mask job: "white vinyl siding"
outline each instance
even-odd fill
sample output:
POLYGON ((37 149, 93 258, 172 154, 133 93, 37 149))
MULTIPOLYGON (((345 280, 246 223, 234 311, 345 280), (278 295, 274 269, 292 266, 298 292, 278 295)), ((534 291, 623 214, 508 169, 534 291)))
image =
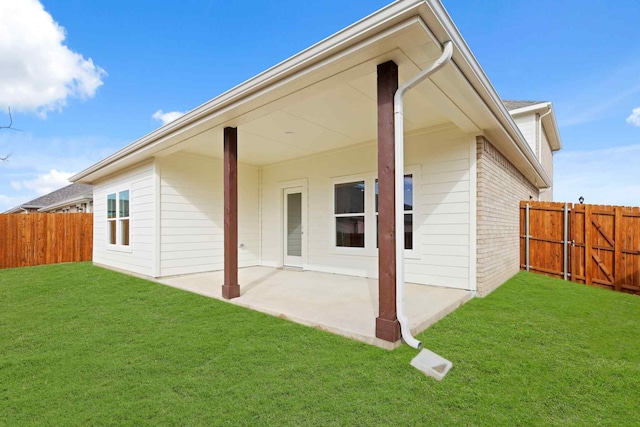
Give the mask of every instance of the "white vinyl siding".
MULTIPOLYGON (((223 269, 224 257, 223 214, 223 177, 222 160, 186 154, 175 154, 166 158, 159 159, 161 208, 160 209, 160 276, 166 276, 218 270, 223 269)), ((259 233, 258 228, 259 174, 256 168, 240 165, 238 176, 239 183, 238 212, 238 239, 240 247, 238 253, 240 267, 257 265, 259 254, 259 233)))
MULTIPOLYGON (((411 282, 469 289, 473 286, 470 277, 470 248, 473 243, 470 234, 470 193, 475 191, 475 186, 470 183, 471 152, 475 153, 475 138, 454 130, 428 133, 407 137, 405 148, 405 163, 419 172, 421 176, 415 177, 414 196, 414 249, 412 256, 406 259, 406 280, 411 282)), ((335 235, 330 232, 335 228, 334 197, 334 183, 339 182, 352 182, 351 177, 377 175, 377 152, 374 142, 348 149, 266 167, 263 171, 262 237, 262 259, 265 266, 282 266, 282 199, 280 183, 305 178, 308 183, 308 255, 305 269, 377 278, 378 264, 376 253, 345 253, 344 248, 335 248, 335 235)), ((374 228, 370 235, 375 236, 375 224, 365 226, 374 228)))
POLYGON ((98 264, 149 276, 153 276, 154 243, 153 168, 153 162, 146 163, 130 168, 108 179, 95 183, 94 188, 94 238, 93 261, 98 264), (118 251, 111 249, 107 243, 107 195, 121 191, 123 189, 130 189, 130 240, 129 251, 118 251))
POLYGON ((531 148, 533 153, 538 156, 537 144, 536 115, 535 113, 531 113, 513 118, 515 122, 531 148))
MULTIPOLYGON (((541 163, 545 171, 553 182, 553 153, 550 146, 546 133, 543 128, 541 138, 542 136, 541 153, 541 163)), ((553 201, 553 185, 550 189, 540 193, 540 201, 553 201)))

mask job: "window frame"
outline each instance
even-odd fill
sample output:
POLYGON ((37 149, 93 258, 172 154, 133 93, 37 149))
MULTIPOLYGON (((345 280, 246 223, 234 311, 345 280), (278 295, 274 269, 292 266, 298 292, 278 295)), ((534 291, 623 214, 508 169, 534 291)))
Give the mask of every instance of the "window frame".
MULTIPOLYGON (((378 256, 377 237, 377 213, 375 203, 375 182, 377 178, 377 171, 336 177, 331 179, 330 200, 329 204, 331 211, 331 252, 335 254, 365 256, 378 256), (364 214, 335 214, 335 185, 364 181, 365 189, 364 214), (365 216, 365 226, 364 247, 347 247, 337 246, 336 218, 340 216, 365 216)), ((405 166, 404 175, 411 175, 413 188, 413 210, 404 212, 413 215, 412 222, 413 248, 404 250, 405 259, 419 259, 419 253, 420 237, 418 232, 420 192, 420 165, 405 166)))
POLYGON ((106 249, 121 252, 132 252, 132 231, 131 233, 132 215, 131 208, 132 192, 130 186, 112 188, 105 192, 105 202, 106 202, 104 219, 106 224, 105 237, 106 249), (128 199, 129 203, 128 210, 128 216, 121 216, 120 213, 121 207, 120 194, 124 192, 128 192, 128 199), (109 196, 115 195, 115 215, 113 218, 109 218, 109 196), (128 245, 123 244, 122 241, 123 223, 126 219, 128 222, 128 245), (116 223, 115 231, 116 239, 115 238, 116 243, 114 244, 110 242, 110 225, 111 221, 116 223))
MULTIPOLYGON (((403 209, 403 215, 412 215, 412 238, 411 240, 412 246, 409 250, 405 246, 405 257, 412 258, 417 255, 415 254, 417 232, 414 225, 416 216, 416 174, 413 168, 405 168, 404 177, 410 176, 412 181, 412 210, 403 209)), ((375 187, 378 181, 377 176, 374 181, 374 210, 376 225, 378 224, 378 210, 375 201, 375 187)), ((376 249, 378 249, 378 228, 376 227, 375 239, 376 243, 376 249)))
POLYGON ((367 211, 367 194, 369 185, 367 184, 367 180, 363 179, 356 179, 354 180, 349 180, 338 182, 334 182, 332 187, 333 195, 332 211, 333 215, 333 246, 338 249, 343 250, 354 250, 361 251, 367 249, 367 228, 368 222, 366 213, 367 211), (364 185, 363 204, 363 208, 362 212, 344 213, 336 213, 336 188, 338 185, 351 184, 361 183, 364 185), (363 240, 364 238, 363 246, 339 246, 337 240, 337 224, 338 218, 358 218, 363 217, 364 225, 363 240))

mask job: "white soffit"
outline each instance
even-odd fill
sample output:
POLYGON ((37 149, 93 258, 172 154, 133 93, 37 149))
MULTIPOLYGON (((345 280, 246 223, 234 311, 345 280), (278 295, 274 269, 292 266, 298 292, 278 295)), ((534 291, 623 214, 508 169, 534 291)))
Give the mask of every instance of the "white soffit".
MULTIPOLYGON (((219 145, 209 130, 229 126, 239 127, 239 140, 243 133, 261 141, 260 146, 287 153, 287 142, 275 137, 277 130, 268 128, 263 132, 255 123, 267 124, 266 117, 276 118, 275 123, 283 124, 283 113, 288 113, 292 126, 296 126, 296 117, 325 129, 321 131, 313 130, 316 140, 326 140, 326 146, 316 145, 314 151, 321 151, 359 142, 375 137, 375 99, 370 92, 375 91, 375 70, 377 64, 393 59, 399 64, 401 81, 418 71, 416 64, 435 59, 440 51, 439 45, 434 45, 431 37, 418 17, 414 16, 327 58, 297 73, 226 106, 211 107, 210 113, 188 122, 188 117, 170 124, 165 132, 157 131, 139 140, 72 178, 90 182, 153 156, 170 154, 186 148, 190 140, 194 152, 221 152, 210 144, 219 145), (313 112, 313 106, 303 104, 310 99, 317 96, 316 106, 326 102, 340 85, 346 85, 353 89, 340 94, 339 98, 350 93, 356 110, 370 99, 371 105, 359 119, 361 129, 345 130, 345 122, 335 121, 330 125, 318 118, 321 112, 313 112), (374 84, 367 89, 358 88, 359 80, 369 78, 374 84), (280 151, 272 141, 278 141, 285 146, 280 151), (295 104, 300 104, 303 108, 295 110, 295 104), (405 54, 405 50, 412 54, 411 58, 405 54)), ((448 115, 453 116, 468 129, 476 129, 475 125, 433 83, 429 82, 407 102, 432 112, 432 116, 422 115, 426 119, 422 125, 419 118, 409 116, 410 128, 440 124, 449 120, 448 115), (436 94, 435 102, 431 101, 429 91, 436 94)), ((239 160, 261 165, 270 156, 276 161, 274 154, 260 156, 260 160, 243 158, 239 152, 239 160)), ((299 146, 299 150, 288 151, 292 154, 308 153, 308 147, 299 146)), ((193 116, 204 107, 200 107, 185 116, 193 116)), ((337 108, 345 108, 344 103, 337 102, 337 108)))
MULTIPOLYGON (((408 106, 407 128, 413 130, 425 126, 436 126, 447 120, 469 133, 478 133, 482 129, 508 158, 521 169, 532 182, 549 181, 544 171, 535 165, 535 157, 455 27, 438 0, 396 2, 193 110, 177 120, 149 134, 71 178, 72 181, 93 182, 129 166, 159 155, 167 155, 187 148, 195 152, 220 153, 222 128, 228 126, 239 127, 239 160, 259 165, 286 159, 279 153, 295 156, 314 150, 322 151, 374 135, 375 126, 371 126, 371 108, 357 119, 364 128, 359 131, 348 131, 340 121, 323 122, 308 100, 330 96, 331 91, 345 84, 361 93, 365 98, 351 92, 355 104, 366 104, 376 86, 369 84, 359 87, 358 81, 373 77, 377 64, 390 60, 398 62, 401 82, 439 56, 441 43, 452 38, 455 46, 453 61, 427 81, 415 88, 416 93, 407 98, 408 106), (284 124, 305 128, 320 145, 306 144, 293 138, 282 140, 284 124), (417 110, 431 107, 432 115, 415 114, 413 106, 417 110), (292 111, 295 104, 301 105, 301 110, 292 111), (261 119, 265 127, 257 126, 261 119)), ((352 109, 343 105, 337 108, 352 109)))

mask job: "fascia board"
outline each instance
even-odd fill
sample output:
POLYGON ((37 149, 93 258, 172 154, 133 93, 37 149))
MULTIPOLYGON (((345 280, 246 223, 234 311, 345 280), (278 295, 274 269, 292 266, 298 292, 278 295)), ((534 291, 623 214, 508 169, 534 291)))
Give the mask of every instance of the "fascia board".
POLYGON ((536 104, 512 110, 508 110, 511 116, 518 116, 530 113, 541 112, 541 111, 546 112, 551 105, 551 102, 545 102, 536 104))
POLYGON ((197 107, 183 116, 135 141, 127 146, 70 178, 71 183, 80 181, 97 171, 186 126, 194 123, 208 115, 214 111, 229 107, 240 100, 268 86, 273 85, 299 71, 333 55, 371 36, 375 33, 390 27, 411 15, 415 15, 415 9, 425 4, 424 0, 414 0, 410 1, 397 1, 323 40, 284 61, 197 107))
MULTIPOLYGON (((537 185, 542 188, 551 187, 552 181, 541 165, 500 98, 465 41, 443 6, 439 0, 426 0, 431 11, 449 39, 454 42, 454 51, 453 60, 483 100, 502 129, 534 171, 537 185)), ((425 22, 429 22, 428 17, 424 16, 425 22)), ((441 44, 447 40, 440 40, 441 44)))
POLYGON ((550 130, 550 143, 553 151, 558 151, 562 149, 562 145, 554 110, 551 102, 544 102, 509 111, 512 117, 515 117, 533 113, 538 113, 543 114, 547 112, 551 109, 551 114, 545 116, 542 118, 545 129, 550 130))
POLYGON ((70 204, 88 202, 93 200, 92 196, 82 195, 82 196, 70 198, 38 209, 39 212, 45 212, 50 210, 59 208, 70 204))
POLYGON ((545 127, 545 129, 551 129, 550 140, 551 147, 554 152, 562 150, 562 143, 560 138, 558 126, 554 111, 552 106, 550 106, 551 110, 550 114, 542 118, 543 124, 545 127))
POLYGON ((13 208, 6 211, 1 214, 10 214, 19 213, 22 209, 22 207, 20 206, 13 208))

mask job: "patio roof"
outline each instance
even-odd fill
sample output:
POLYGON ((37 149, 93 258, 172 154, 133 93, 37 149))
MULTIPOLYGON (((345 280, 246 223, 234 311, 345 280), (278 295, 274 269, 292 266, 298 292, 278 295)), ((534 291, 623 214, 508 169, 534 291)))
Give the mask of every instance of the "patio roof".
MULTIPOLYGON (((315 272, 262 267, 239 268, 240 297, 228 300, 222 298, 223 271, 156 279, 160 283, 224 301, 370 344, 389 349, 399 346, 401 341, 392 343, 375 337, 375 320, 378 314, 378 280, 365 278, 315 272)), ((406 283, 406 306, 412 332, 417 334, 436 322, 473 297, 471 291, 406 283)))
POLYGON ((153 157, 167 156, 180 151, 221 158, 223 127, 238 127, 238 160, 242 163, 260 166, 339 149, 356 144, 373 142, 376 137, 376 65, 392 60, 399 66, 399 81, 404 82, 440 55, 442 42, 452 39, 454 46, 453 61, 431 78, 417 86, 405 99, 405 128, 408 133, 443 127, 457 127, 468 133, 485 134, 532 182, 541 187, 549 186, 550 181, 498 96, 439 1, 404 0, 395 2, 375 13, 189 112, 182 117, 143 137, 73 177, 72 181, 92 183, 130 166, 153 157))

